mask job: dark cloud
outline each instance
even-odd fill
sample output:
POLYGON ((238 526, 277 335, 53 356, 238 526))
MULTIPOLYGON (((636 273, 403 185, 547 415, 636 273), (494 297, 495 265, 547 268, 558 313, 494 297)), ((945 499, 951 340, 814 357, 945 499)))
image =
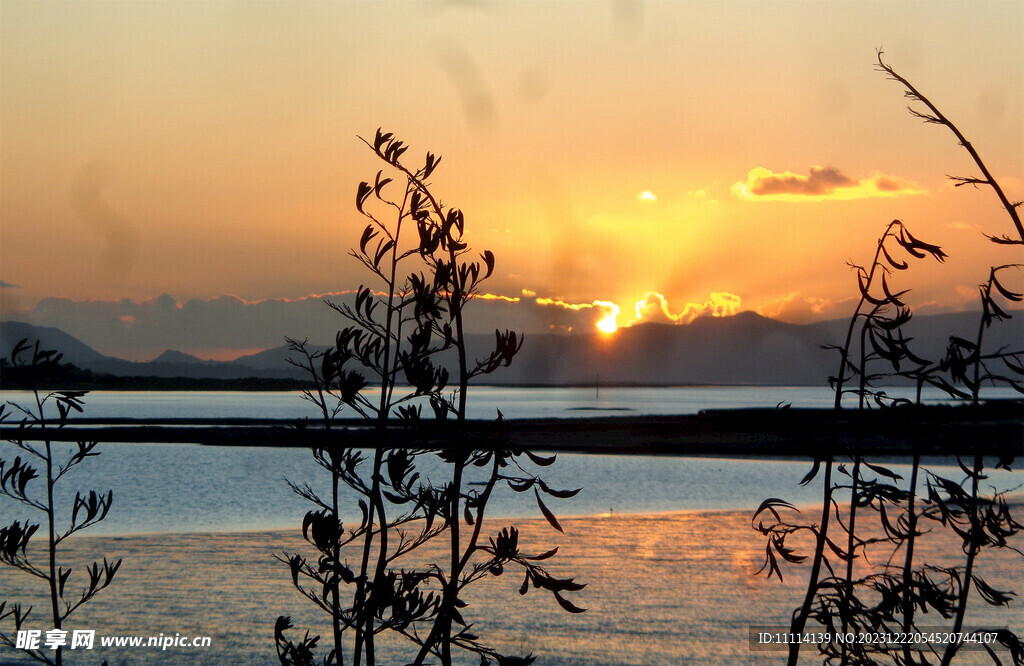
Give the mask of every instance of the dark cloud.
POLYGON ((927 190, 915 183, 906 179, 876 172, 867 177, 852 178, 834 167, 811 166, 808 175, 796 174, 791 172, 777 173, 762 167, 756 167, 749 172, 746 180, 735 183, 731 188, 733 193, 743 198, 750 199, 795 201, 833 199, 842 200, 924 194, 927 190))
POLYGON ((843 174, 837 168, 813 166, 810 170, 810 174, 806 176, 790 173, 776 174, 757 180, 750 189, 753 194, 761 196, 780 194, 819 195, 828 194, 841 187, 850 187, 856 185, 856 181, 843 174))
POLYGON ((874 182, 879 190, 885 192, 894 192, 899 191, 905 188, 905 184, 897 179, 886 177, 880 177, 874 182))
POLYGON ((3 280, 0 280, 0 288, 17 288, 20 286, 19 285, 7 282, 3 280))

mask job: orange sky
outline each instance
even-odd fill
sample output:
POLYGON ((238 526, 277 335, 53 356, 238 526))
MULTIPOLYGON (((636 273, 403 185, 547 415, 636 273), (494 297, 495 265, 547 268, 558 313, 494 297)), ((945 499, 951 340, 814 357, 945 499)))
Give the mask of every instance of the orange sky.
MULTIPOLYGON (((991 264, 1022 260, 1018 250, 992 246, 980 234, 1014 232, 991 192, 951 189, 945 174, 974 175, 973 165, 948 132, 908 116, 900 87, 873 70, 876 47, 965 131, 1014 200, 1024 199, 1024 3, 580 2, 521 3, 2 2, 0 18, 0 309, 10 317, 50 295, 80 300, 210 299, 228 293, 249 301, 350 290, 365 278, 346 253, 362 229, 353 205, 355 186, 379 168, 357 137, 383 126, 413 145, 409 155, 429 150, 445 156, 434 183, 445 202, 463 207, 472 244, 495 251, 499 266, 488 288, 494 294, 578 305, 606 301, 620 307, 619 325, 637 319, 687 321, 698 313, 751 309, 792 321, 840 317, 856 285, 844 262, 869 260, 875 238, 892 218, 902 218, 917 236, 945 247, 951 258, 942 267, 920 265, 902 279, 919 307, 964 308, 991 264)), ((595 322, 610 308, 596 306, 595 322)))

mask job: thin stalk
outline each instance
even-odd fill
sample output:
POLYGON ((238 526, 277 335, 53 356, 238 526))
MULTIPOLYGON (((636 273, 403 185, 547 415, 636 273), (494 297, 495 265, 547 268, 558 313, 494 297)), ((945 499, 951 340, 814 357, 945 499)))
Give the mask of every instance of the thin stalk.
MULTIPOLYGON (((848 365, 849 351, 857 321, 860 315, 860 310, 866 301, 866 297, 862 294, 849 325, 843 347, 840 349, 841 357, 840 369, 836 378, 836 395, 833 409, 838 410, 842 409, 841 403, 845 373, 848 365)), ((891 234, 893 228, 901 223, 897 220, 890 222, 885 231, 879 239, 871 266, 865 282, 865 292, 871 287, 874 275, 879 265, 879 258, 882 252, 884 242, 891 234)))
MULTIPOLYGON (((805 598, 798 614, 794 617, 791 627, 791 634, 802 634, 817 591, 817 585, 826 545, 828 527, 831 516, 832 494, 832 480, 833 461, 830 457, 826 464, 823 485, 823 496, 821 521, 818 533, 814 557, 805 598)), ((792 642, 789 647, 788 665, 793 666, 797 665, 800 646, 800 642, 792 642)))
MULTIPOLYGON (((979 480, 983 467, 983 459, 977 439, 979 424, 978 417, 980 381, 981 349, 985 327, 985 321, 982 317, 976 339, 974 378, 974 386, 972 387, 973 425, 975 456, 971 488, 971 507, 969 540, 963 582, 958 602, 957 612, 952 631, 954 635, 960 632, 963 626, 969 595, 975 559, 981 547, 981 528, 978 513, 978 490, 979 480)), ((959 644, 951 641, 947 646, 942 659, 942 666, 947 666, 957 652, 959 644)), ((987 291, 983 296, 983 307, 987 309, 987 291)), ((991 276, 988 284, 982 287, 983 291, 991 289, 991 276)))
MULTIPOLYGON (((474 527, 466 547, 458 564, 458 571, 464 571, 477 549, 477 545, 482 528, 487 503, 499 478, 500 466, 500 458, 496 454, 493 459, 490 475, 487 484, 479 497, 477 510, 474 522, 474 527)), ((414 664, 422 664, 430 649, 433 644, 436 633, 436 623, 427 639, 423 644, 414 664)), ((461 590, 462 586, 460 581, 458 589, 461 590)))
MULTIPOLYGON (((903 618, 902 629, 904 633, 909 633, 913 626, 915 605, 913 595, 913 561, 917 522, 916 507, 916 492, 920 463, 920 455, 916 450, 916 443, 913 457, 910 484, 910 495, 908 501, 908 534, 906 544, 907 546, 903 570, 903 618)), ((905 663, 912 663, 911 654, 911 647, 908 642, 903 648, 905 663)))
MULTIPOLYGON (((55 485, 53 469, 53 458, 50 438, 44 438, 46 470, 47 498, 46 507, 48 534, 48 578, 53 628, 60 629, 61 625, 56 557, 56 536, 54 498, 53 490, 55 485)), ((43 413, 43 406, 37 389, 33 391, 37 409, 40 427, 44 432, 47 428, 43 413)), ((62 665, 62 650, 59 646, 55 655, 55 662, 58 666, 62 665)))
POLYGON ((460 382, 457 412, 456 448, 457 454, 453 472, 452 491, 450 553, 450 574, 443 604, 443 617, 441 630, 442 650, 442 663, 447 666, 451 663, 450 646, 452 615, 458 594, 461 571, 461 518, 460 503, 466 452, 465 427, 469 372, 465 340, 462 307, 465 301, 464 285, 459 282, 455 251, 451 249, 450 254, 454 272, 452 301, 456 304, 454 309, 459 363, 460 382))
MULTIPOLYGON (((338 666, 344 666, 343 633, 339 584, 340 578, 336 570, 331 588, 331 600, 332 628, 337 662, 338 666)), ((317 397, 314 402, 320 409, 325 432, 330 433, 332 429, 332 420, 324 393, 324 384, 314 366, 312 357, 306 352, 306 357, 310 374, 313 379, 317 397)), ((331 511, 334 522, 340 526, 340 499, 339 490, 340 476, 336 465, 328 449, 328 457, 332 462, 332 498, 331 511)), ((339 542, 331 549, 331 556, 336 567, 340 561, 340 533, 339 542)))
MULTIPOLYGON (((982 469, 982 457, 979 451, 975 456, 971 498, 971 527, 963 582, 958 601, 957 612, 951 632, 955 635, 962 631, 971 584, 972 575, 976 557, 980 549, 980 533, 981 528, 978 517, 978 478, 982 469)), ((959 642, 951 641, 947 645, 941 661, 942 666, 948 666, 959 648, 959 642)))
MULTIPOLYGON (((455 459, 450 493, 449 520, 450 537, 449 544, 450 567, 448 579, 445 583, 440 611, 416 658, 415 664, 421 664, 435 644, 439 644, 441 661, 446 666, 451 663, 450 642, 452 615, 460 587, 459 583, 464 562, 461 540, 461 493, 465 463, 463 456, 467 455, 465 435, 466 412, 469 375, 468 359, 465 341, 462 308, 466 300, 465 285, 460 282, 457 261, 457 251, 453 248, 449 248, 449 257, 452 273, 452 287, 448 298, 450 311, 455 327, 455 346, 458 356, 459 380, 458 403, 456 407, 455 459)), ((474 534, 474 543, 480 528, 481 509, 474 534)))
MULTIPOLYGON (((849 622, 851 602, 853 591, 853 577, 856 521, 857 517, 858 485, 862 457, 859 452, 855 456, 852 474, 851 493, 848 527, 847 560, 846 565, 845 584, 843 590, 842 634, 846 634, 849 622)), ((842 663, 846 663, 846 658, 848 646, 845 640, 842 645, 842 663)), ((860 436, 858 432, 858 450, 860 443, 860 436)))
MULTIPOLYGON (((830 458, 827 462, 825 468, 822 513, 811 571, 803 604, 793 619, 790 630, 796 634, 802 633, 818 588, 818 580, 823 560, 831 514, 831 507, 833 490, 831 481, 834 461, 830 458)), ((867 299, 863 292, 850 321, 844 343, 840 350, 841 356, 839 371, 836 378, 834 409, 837 413, 842 409, 841 401, 843 393, 844 378, 847 368, 850 348, 860 311, 867 299)), ((883 243, 895 227, 902 223, 897 220, 890 222, 885 231, 879 239, 871 266, 866 278, 864 287, 865 293, 871 286, 883 248, 883 243)), ((789 649, 789 665, 793 666, 797 663, 800 643, 791 643, 789 649)), ((833 448, 837 442, 833 439, 833 448)))
MULTIPOLYGON (((860 428, 858 424, 855 446, 854 463, 852 474, 848 528, 847 556, 845 580, 843 591, 842 624, 842 634, 847 633, 850 616, 850 609, 853 592, 853 581, 854 555, 856 539, 855 534, 856 527, 859 478, 860 470, 863 457, 860 452, 862 442, 860 428)), ((861 328, 860 345, 860 366, 861 370, 858 395, 858 410, 863 410, 866 387, 866 367, 867 359, 866 346, 867 324, 861 328)), ((845 664, 848 648, 848 644, 844 641, 841 648, 841 661, 845 664)), ((873 316, 878 309, 876 305, 869 317, 873 316)))
MULTIPOLYGON (((376 422, 377 439, 374 457, 367 529, 361 561, 356 599, 357 623, 356 644, 353 662, 354 666, 360 666, 360 656, 365 646, 366 666, 375 666, 374 636, 373 627, 374 613, 366 608, 366 582, 369 571, 369 560, 373 545, 373 524, 376 517, 380 524, 377 557, 373 579, 374 586, 382 579, 387 557, 388 537, 386 523, 386 514, 380 484, 384 450, 387 438, 386 431, 397 368, 392 368, 392 364, 398 365, 392 356, 392 342, 391 333, 395 325, 396 308, 395 304, 400 236, 410 189, 406 187, 405 199, 399 209, 390 262, 390 272, 387 283, 388 297, 384 330, 384 357, 381 369, 381 389, 376 422)), ((397 358, 400 339, 396 339, 394 358, 397 358)))
MULTIPOLYGON (((48 548, 48 564, 49 570, 48 581, 50 589, 50 597, 54 629, 61 629, 61 617, 59 605, 58 586, 58 579, 56 571, 56 541, 53 488, 54 484, 53 475, 53 460, 50 441, 46 439, 45 443, 47 478, 47 517, 49 537, 48 548)), ((62 665, 62 650, 59 646, 55 655, 55 662, 58 666, 62 665)))
POLYGON ((487 502, 498 480, 500 468, 500 456, 494 455, 490 477, 484 490, 479 497, 479 505, 475 519, 475 523, 473 531, 466 549, 460 562, 460 568, 465 569, 476 549, 482 527, 487 502))
MULTIPOLYGON (((332 618, 336 657, 338 666, 344 666, 344 654, 342 637, 343 631, 341 614, 340 593, 339 587, 340 583, 339 571, 335 571, 332 587, 331 605, 332 609, 332 618)), ((332 510, 334 522, 340 527, 339 498, 339 485, 340 477, 337 464, 332 458, 332 510)), ((341 533, 332 551, 332 556, 335 567, 340 568, 341 533)), ((330 430, 330 422, 325 420, 325 427, 330 430)))

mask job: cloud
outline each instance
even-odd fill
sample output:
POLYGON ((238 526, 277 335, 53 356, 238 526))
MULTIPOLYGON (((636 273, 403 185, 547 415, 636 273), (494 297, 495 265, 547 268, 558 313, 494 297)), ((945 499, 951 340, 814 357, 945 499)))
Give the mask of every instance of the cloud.
POLYGON ((548 325, 550 330, 570 332, 578 328, 585 330, 593 330, 594 326, 606 331, 614 330, 616 320, 620 312, 620 307, 613 302, 602 300, 597 300, 587 303, 571 303, 559 298, 538 297, 534 300, 534 304, 547 308, 552 308, 570 313, 585 313, 586 317, 582 321, 577 317, 561 318, 557 321, 550 321, 548 325))
POLYGON ((688 302, 677 313, 672 313, 670 306, 666 297, 657 292, 652 291, 646 293, 643 299, 634 304, 635 319, 631 320, 627 325, 635 325, 641 323, 659 323, 686 324, 701 316, 731 316, 737 313, 742 305, 740 296, 726 292, 712 292, 707 300, 700 302, 688 302))
POLYGON ((488 293, 484 293, 482 294, 476 294, 473 298, 481 300, 502 301, 510 303, 518 303, 521 299, 518 297, 512 297, 488 293))
POLYGON ((756 308, 757 312, 763 316, 794 324, 804 324, 824 319, 828 319, 845 315, 844 307, 847 302, 852 301, 852 297, 835 302, 827 298, 811 297, 805 297, 798 293, 794 292, 756 308))
MULTIPOLYGON (((193 299, 181 302, 166 293, 148 300, 79 301, 63 298, 44 298, 33 307, 9 312, 10 318, 37 325, 60 328, 103 353, 133 360, 150 360, 167 349, 186 351, 204 357, 231 358, 231 350, 238 350, 236 356, 256 350, 282 346, 285 337, 306 338, 317 344, 330 344, 338 330, 350 323, 323 302, 353 305, 354 291, 348 290, 324 294, 311 294, 301 297, 249 301, 233 295, 223 295, 207 299, 193 299)), ((492 333, 497 327, 534 333, 549 330, 538 307, 523 307, 520 297, 485 293, 477 296, 469 306, 467 324, 469 333, 492 333)), ((574 326, 582 321, 577 315, 564 323, 574 326)))
POLYGON ((19 288, 19 285, 7 282, 8 281, 0 280, 0 288, 19 288))
POLYGON ((927 190, 914 182, 899 177, 876 173, 864 178, 852 178, 833 167, 811 166, 808 176, 789 172, 777 173, 762 167, 756 167, 748 173, 747 179, 733 184, 730 189, 738 197, 749 200, 794 201, 846 200, 880 197, 893 197, 907 195, 925 194, 927 190))

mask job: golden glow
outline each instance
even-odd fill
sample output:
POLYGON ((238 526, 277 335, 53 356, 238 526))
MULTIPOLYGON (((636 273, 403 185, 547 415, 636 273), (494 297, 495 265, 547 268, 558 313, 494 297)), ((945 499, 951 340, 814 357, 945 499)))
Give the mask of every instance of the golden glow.
POLYGON ((620 309, 618 305, 607 301, 595 301, 595 304, 607 308, 605 316, 601 320, 596 323, 596 327, 602 332, 608 334, 614 333, 618 329, 617 319, 620 309))
MULTIPOLYGON (((993 245, 983 237, 1014 232, 989 190, 943 186, 945 173, 970 175, 969 160, 942 128, 924 128, 904 110, 901 88, 872 70, 877 12, 831 2, 807 13, 799 3, 646 3, 635 33, 610 32, 606 3, 511 3, 499 18, 468 3, 449 3, 444 12, 412 12, 402 3, 5 3, 0 29, 0 164, 18 164, 0 177, 0 312, 12 318, 60 327, 75 303, 146 301, 166 293, 183 302, 236 294, 243 305, 289 306, 307 295, 354 288, 368 279, 363 266, 345 256, 365 224, 351 202, 355 185, 384 167, 358 139, 382 125, 409 145, 406 166, 418 167, 427 149, 443 157, 432 193, 465 211, 473 249, 492 248, 499 267, 484 289, 522 299, 518 305, 480 298, 512 315, 536 307, 535 297, 560 294, 591 309, 528 322, 581 332, 611 318, 593 299, 614 299, 622 308, 616 327, 647 321, 674 323, 735 310, 735 300, 708 294, 742 293, 744 307, 810 321, 843 314, 835 305, 857 291, 843 262, 865 260, 887 221, 900 216, 920 239, 941 245, 955 257, 939 271, 914 267, 895 282, 921 303, 957 309, 976 303, 955 288, 978 283, 991 265, 1019 262, 1019 247, 993 245), (450 94, 432 95, 430 104, 407 104, 409 81, 427 81, 450 94), (451 41, 452 20, 474 40, 451 41), (793 49, 817 54, 811 61, 793 60, 793 49), (692 76, 677 77, 679 62, 690 63, 692 76), (777 38, 797 25, 795 41, 777 38), (833 35, 838 20, 851 29, 833 35), (423 58, 422 43, 438 46, 423 58)), ((894 24, 916 26, 885 41, 893 64, 949 113, 979 148, 1011 201, 1024 199, 1020 65, 1022 58, 1020 3, 984 3, 984 8, 899 2, 887 9, 894 24), (930 42, 944 44, 940 53, 909 55, 930 42)))
POLYGON ((740 311, 742 300, 740 296, 727 292, 711 292, 708 299, 702 302, 687 302, 678 312, 672 313, 666 296, 654 291, 645 292, 644 298, 634 304, 635 318, 625 324, 627 326, 649 322, 684 324, 690 323, 699 316, 731 316, 740 311))
POLYGON ((618 327, 616 319, 620 312, 620 307, 611 301, 597 300, 590 303, 570 303, 558 298, 541 297, 534 300, 537 304, 543 306, 553 306, 574 311, 578 311, 597 308, 603 316, 594 324, 602 333, 613 333, 618 327))
POLYGON ((617 303, 606 300, 598 300, 588 303, 570 303, 558 298, 536 298, 535 303, 542 306, 552 306, 575 311, 595 309, 601 316, 593 323, 601 333, 612 334, 622 326, 628 327, 643 323, 687 324, 701 316, 712 316, 719 317, 736 315, 740 310, 742 301, 740 296, 727 292, 711 292, 708 298, 702 302, 688 302, 677 312, 673 313, 667 298, 657 291, 647 291, 642 300, 637 301, 633 308, 636 317, 622 323, 617 320, 622 310, 617 303))
POLYGON ((520 302, 520 298, 494 294, 490 293, 484 293, 482 294, 478 294, 474 297, 483 300, 498 300, 511 303, 516 303, 520 302))

